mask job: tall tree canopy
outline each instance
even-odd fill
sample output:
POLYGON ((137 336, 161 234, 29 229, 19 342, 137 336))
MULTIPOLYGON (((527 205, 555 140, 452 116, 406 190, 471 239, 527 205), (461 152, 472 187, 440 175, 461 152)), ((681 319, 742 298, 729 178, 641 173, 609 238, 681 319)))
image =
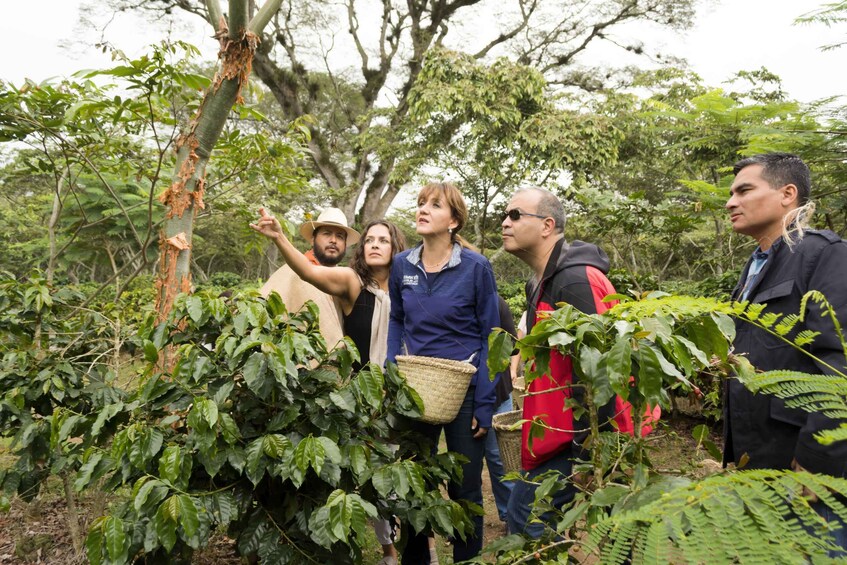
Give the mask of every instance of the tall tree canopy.
MULTIPOLYGON (((596 90, 615 75, 612 71, 585 66, 579 57, 594 45, 605 43, 639 55, 646 51, 642 42, 625 38, 625 25, 635 22, 651 22, 660 26, 683 28, 690 25, 696 0, 427 0, 391 1, 359 0, 298 2, 286 0, 265 32, 255 56, 254 72, 271 91, 287 119, 293 120, 309 113, 318 119, 311 127, 310 152, 316 174, 329 189, 333 203, 344 209, 349 218, 364 222, 384 215, 403 185, 413 179, 424 161, 416 148, 400 143, 410 112, 410 94, 419 80, 426 54, 439 46, 462 51, 483 62, 503 55, 539 70, 547 81, 558 86, 596 90)), ((210 19, 208 7, 217 3, 198 0, 111 0, 117 8, 160 11, 184 10, 210 19)))

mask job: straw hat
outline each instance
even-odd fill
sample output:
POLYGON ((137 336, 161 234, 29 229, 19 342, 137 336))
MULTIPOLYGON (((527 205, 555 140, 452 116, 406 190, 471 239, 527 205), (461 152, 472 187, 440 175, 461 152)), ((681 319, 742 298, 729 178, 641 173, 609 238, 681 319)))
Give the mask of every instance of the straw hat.
POLYGON ((346 232, 347 236, 346 243, 350 245, 356 244, 360 239, 360 234, 355 230, 347 226, 347 219, 344 213, 340 209, 331 207, 322 211, 316 220, 308 220, 300 226, 299 231, 302 237, 308 241, 312 239, 314 231, 318 228, 323 226, 340 227, 346 232))

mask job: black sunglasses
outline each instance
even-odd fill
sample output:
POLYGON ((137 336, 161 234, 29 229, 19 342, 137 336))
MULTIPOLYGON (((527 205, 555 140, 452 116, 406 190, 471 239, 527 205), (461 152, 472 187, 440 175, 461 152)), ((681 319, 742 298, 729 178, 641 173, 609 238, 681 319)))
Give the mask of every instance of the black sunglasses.
POLYGON ((503 213, 501 218, 501 222, 505 220, 507 217, 514 222, 519 220, 523 216, 529 216, 543 219, 549 217, 531 213, 524 212, 517 208, 508 210, 503 213))

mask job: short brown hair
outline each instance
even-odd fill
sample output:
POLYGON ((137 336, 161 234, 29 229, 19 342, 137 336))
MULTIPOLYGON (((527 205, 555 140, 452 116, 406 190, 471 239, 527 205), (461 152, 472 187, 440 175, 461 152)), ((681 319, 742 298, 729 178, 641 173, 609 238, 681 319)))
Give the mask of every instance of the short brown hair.
POLYGON ((458 233, 468 221, 468 210, 461 192, 453 183, 445 182, 438 182, 436 183, 428 183, 420 190, 417 200, 418 205, 425 201, 434 195, 439 195, 450 208, 452 217, 457 222, 457 226, 452 230, 451 241, 457 242, 466 247, 471 247, 458 233))

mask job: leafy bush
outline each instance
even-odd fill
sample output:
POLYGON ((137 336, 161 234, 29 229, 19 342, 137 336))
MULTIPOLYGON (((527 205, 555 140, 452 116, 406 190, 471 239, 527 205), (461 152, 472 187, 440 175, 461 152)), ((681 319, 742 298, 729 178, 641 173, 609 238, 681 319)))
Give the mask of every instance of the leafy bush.
POLYGON ((52 290, 37 272, 21 282, 7 272, 0 281, 0 352, 3 356, 0 371, 0 435, 12 438, 11 448, 18 457, 15 467, 0 474, 0 483, 6 493, 15 491, 28 501, 38 493, 40 483, 52 464, 54 473, 68 466, 68 452, 59 456, 59 443, 67 439, 74 425, 63 417, 70 411, 79 416, 72 421, 77 422, 93 410, 97 398, 109 397, 113 394, 100 388, 110 377, 107 366, 96 360, 109 350, 109 344, 98 325, 100 316, 91 312, 75 313, 67 304, 79 300, 79 295, 71 289, 52 290), (61 421, 66 424, 63 429, 51 429, 61 421))
POLYGON ((391 364, 385 373, 373 365, 353 376, 350 368, 357 355, 354 346, 328 351, 318 331, 316 306, 291 316, 275 293, 266 301, 242 294, 227 300, 203 293, 178 299, 169 322, 154 325, 152 316, 139 331, 148 364, 138 391, 102 410, 104 421, 125 413, 130 418, 116 433, 111 444, 89 448, 76 484, 80 489, 105 476, 107 489, 130 486, 130 498, 93 523, 86 544, 91 563, 126 563, 140 557, 157 562, 187 561, 195 549, 205 545, 217 527, 236 539, 239 554, 257 557, 264 563, 352 563, 360 561, 368 519, 393 515, 420 530, 431 528, 443 535, 463 535, 473 531, 467 507, 442 498, 438 485, 461 472, 461 458, 448 454, 407 459, 407 450, 422 453, 417 438, 402 430, 403 417, 420 415, 420 400, 391 364), (405 446, 396 453, 389 441, 405 446))
POLYGON ((241 276, 235 273, 225 271, 212 273, 209 277, 207 285, 232 289, 239 286, 244 283, 244 281, 241 276))
POLYGON ((107 426, 99 408, 119 401, 124 393, 113 385, 116 374, 112 363, 114 350, 110 321, 99 312, 71 307, 83 300, 80 294, 67 287, 51 288, 40 274, 34 273, 22 281, 5 272, 0 279, 0 432, 0 437, 11 438, 10 449, 15 459, 10 468, 0 471, 0 507, 8 507, 10 497, 16 494, 28 502, 37 495, 45 479, 52 473, 64 478, 69 525, 74 544, 81 544, 81 535, 70 478, 81 466, 85 448, 96 442, 107 426))
POLYGON ((622 294, 629 294, 637 290, 647 292, 659 290, 659 284, 655 276, 649 275, 641 275, 634 277, 632 273, 625 269, 611 269, 607 275, 608 278, 616 290, 622 294))
POLYGON ((507 303, 514 317, 516 326, 526 308, 525 283, 520 282, 512 282, 498 283, 498 291, 507 303))
MULTIPOLYGON (((699 482, 656 473, 649 461, 646 441, 639 433, 646 406, 660 404, 667 409, 671 390, 693 391, 705 374, 713 374, 716 380, 732 374, 753 391, 763 391, 785 399, 788 406, 826 414, 840 423, 816 436, 822 443, 847 440, 847 374, 810 375, 783 370, 757 374, 746 358, 733 355, 729 347, 736 329, 732 318, 739 318, 783 339, 788 345, 802 350, 817 337, 813 331, 790 334, 801 316, 763 313, 765 304, 729 303, 702 297, 672 296, 656 293, 640 301, 621 297, 622 303, 601 314, 583 314, 569 305, 547 314, 518 345, 523 359, 536 361, 526 373, 529 382, 547 372, 551 349, 571 357, 576 378, 573 387, 582 389, 582 403, 567 399, 565 406, 588 416, 590 435, 582 444, 590 446, 590 461, 575 461, 573 477, 550 473, 539 477, 534 513, 555 512, 545 539, 531 541, 516 535, 503 538, 485 548, 500 563, 530 562, 543 564, 564 563, 574 547, 602 563, 672 563, 823 562, 834 549, 833 524, 825 522, 811 506, 811 500, 819 499, 840 516, 846 516, 847 479, 785 470, 729 470, 699 482), (633 405, 635 437, 602 430, 599 409, 616 393, 633 405), (552 509, 548 494, 567 487, 578 488, 573 502, 563 509, 552 509)), ((505 333, 491 334, 489 366, 493 373, 507 363, 514 345, 505 333)), ((800 311, 805 313, 808 300, 825 305, 824 314, 832 318, 847 356, 847 345, 833 310, 821 294, 811 290, 804 298, 800 311)), ((701 425, 694 435, 718 460, 722 456, 701 425)), ((546 424, 536 419, 531 422, 530 441, 544 433, 546 424)))

